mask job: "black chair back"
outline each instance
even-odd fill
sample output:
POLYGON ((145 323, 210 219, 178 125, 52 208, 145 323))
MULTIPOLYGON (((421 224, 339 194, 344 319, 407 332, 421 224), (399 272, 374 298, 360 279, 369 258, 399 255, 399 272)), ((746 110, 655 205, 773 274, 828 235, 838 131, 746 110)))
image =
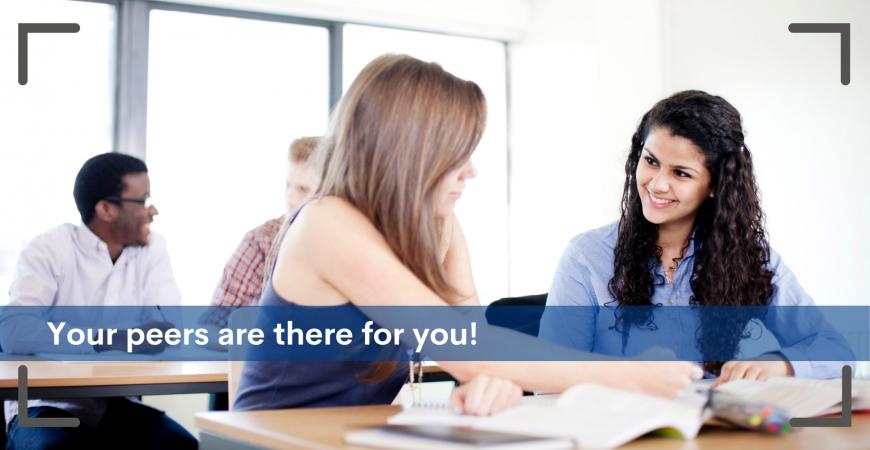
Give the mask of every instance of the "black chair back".
POLYGON ((537 337, 541 318, 543 314, 548 294, 543 294, 503 298, 491 303, 486 309, 485 314, 488 324, 511 329, 537 337))

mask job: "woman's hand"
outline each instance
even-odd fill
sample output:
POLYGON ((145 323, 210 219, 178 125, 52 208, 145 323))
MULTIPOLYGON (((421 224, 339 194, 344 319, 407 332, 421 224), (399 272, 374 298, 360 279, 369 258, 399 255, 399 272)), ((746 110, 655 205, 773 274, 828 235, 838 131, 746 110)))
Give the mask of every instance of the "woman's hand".
POLYGON ((477 374, 474 378, 454 389, 451 395, 450 405, 453 410, 472 415, 486 416, 498 413, 517 404, 522 396, 522 389, 517 385, 509 380, 477 374))
POLYGON ((695 364, 684 362, 654 361, 647 362, 608 362, 605 370, 610 372, 605 379, 605 385, 669 398, 675 398, 694 380, 702 378, 703 370, 695 364))
POLYGON ((793 376, 793 371, 791 365, 786 361, 729 361, 723 365, 719 376, 712 385, 713 388, 731 381, 743 379, 763 381, 773 377, 793 376))

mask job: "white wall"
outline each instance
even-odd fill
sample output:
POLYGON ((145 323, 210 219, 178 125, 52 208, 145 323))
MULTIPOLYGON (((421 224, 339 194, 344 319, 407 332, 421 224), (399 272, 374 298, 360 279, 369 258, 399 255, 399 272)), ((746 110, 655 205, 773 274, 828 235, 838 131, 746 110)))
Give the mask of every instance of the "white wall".
POLYGON ((870 123, 870 3, 858 0, 819 1, 801 0, 702 2, 686 0, 663 0, 664 81, 667 93, 694 87, 724 96, 738 108, 744 117, 748 145, 753 152, 772 244, 818 304, 870 304, 862 282, 869 274, 865 260, 870 252, 870 204, 868 200, 870 155, 867 149, 867 127, 870 123), (844 87, 840 82, 839 36, 831 34, 793 34, 787 31, 791 22, 851 22, 851 83, 844 87))
POLYGON ((625 2, 582 0, 540 0, 532 3, 531 19, 525 38, 511 45, 511 154, 512 160, 511 203, 511 296, 547 292, 557 262, 569 239, 578 233, 617 220, 623 179, 623 167, 632 134, 639 118, 662 94, 659 1, 625 2))
POLYGON ((534 0, 526 37, 511 45, 512 88, 511 295, 545 292, 560 254, 570 236, 617 219, 624 160, 631 135, 641 115, 657 100, 681 89, 702 89, 725 97, 742 112, 756 164, 771 240, 808 292, 821 304, 867 304, 860 280, 868 275, 864 258, 870 251, 870 203, 866 199, 870 181, 864 174, 870 162, 864 130, 870 122, 870 31, 870 3, 859 1, 710 1, 674 0, 648 1, 534 0), (839 81, 839 39, 836 35, 792 34, 786 29, 791 22, 852 22, 851 84, 843 87, 839 81))

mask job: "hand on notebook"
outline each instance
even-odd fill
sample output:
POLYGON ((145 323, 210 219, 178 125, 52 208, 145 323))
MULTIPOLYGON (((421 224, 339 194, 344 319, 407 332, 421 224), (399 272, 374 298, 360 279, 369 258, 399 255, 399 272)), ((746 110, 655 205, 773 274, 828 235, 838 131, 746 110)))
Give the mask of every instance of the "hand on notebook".
POLYGON ((509 380, 483 375, 477 375, 468 382, 454 389, 451 395, 450 404, 451 408, 464 414, 487 416, 500 412, 519 403, 522 396, 522 389, 517 385, 509 380))
POLYGON ((670 398, 677 398, 684 389, 694 380, 702 378, 703 372, 697 365, 685 362, 649 361, 645 362, 621 363, 611 364, 606 367, 607 377, 602 384, 617 388, 626 389, 638 392, 670 398))
POLYGON ((790 364, 786 361, 731 361, 727 362, 723 365, 719 376, 710 387, 714 388, 720 385, 731 381, 743 379, 764 381, 772 377, 776 377, 793 376, 793 371, 790 364))

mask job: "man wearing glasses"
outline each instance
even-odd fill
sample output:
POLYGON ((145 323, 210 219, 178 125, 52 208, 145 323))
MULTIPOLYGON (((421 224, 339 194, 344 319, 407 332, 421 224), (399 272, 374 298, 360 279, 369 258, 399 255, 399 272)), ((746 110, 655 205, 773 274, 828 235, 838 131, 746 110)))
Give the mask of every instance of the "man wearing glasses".
MULTIPOLYGON (((41 306, 30 310, 22 308, 4 310, 0 318, 0 343, 5 353, 26 354, 38 353, 93 354, 106 350, 125 349, 125 343, 116 341, 114 345, 71 345, 62 340, 58 346, 48 340, 47 321, 87 322, 88 317, 78 317, 68 309, 56 310, 53 306, 144 306, 133 315, 113 309, 100 309, 104 322, 119 327, 164 328, 170 326, 157 305, 180 305, 180 294, 172 272, 164 240, 150 232, 150 224, 158 213, 150 198, 150 182, 145 163, 137 158, 117 153, 105 153, 89 159, 80 170, 76 178, 73 193, 83 225, 64 224, 37 236, 21 253, 10 290, 10 306, 41 306)), ((97 398, 91 399, 29 400, 28 415, 32 417, 78 417, 82 423, 78 428, 19 427, 17 402, 4 402, 10 448, 111 448, 135 442, 137 448, 197 448, 196 440, 177 423, 162 412, 142 404, 136 398, 97 398)), ((159 351, 163 348, 142 348, 146 352, 159 351)))

